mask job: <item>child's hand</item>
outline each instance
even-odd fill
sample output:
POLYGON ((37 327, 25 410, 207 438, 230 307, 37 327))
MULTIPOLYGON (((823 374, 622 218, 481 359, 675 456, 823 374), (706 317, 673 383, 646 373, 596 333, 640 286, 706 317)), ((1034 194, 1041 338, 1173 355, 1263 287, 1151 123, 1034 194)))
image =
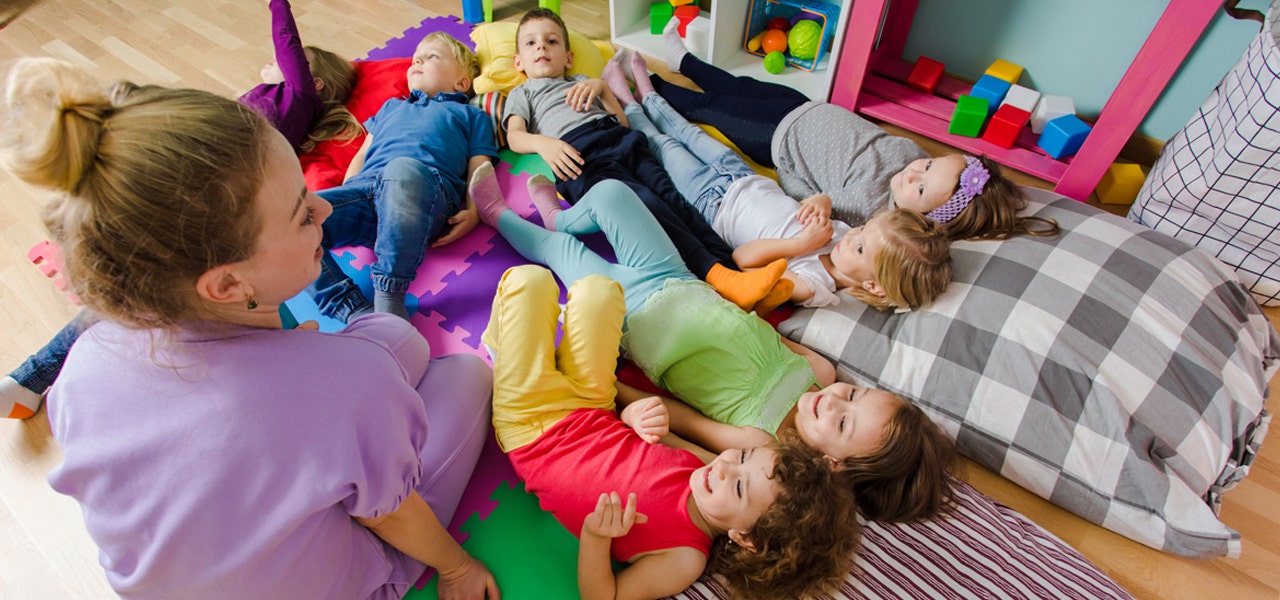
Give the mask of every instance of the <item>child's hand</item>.
POLYGON ((825 194, 818 193, 805 199, 800 202, 800 209, 797 214, 797 220, 802 224, 808 225, 811 220, 815 218, 825 221, 829 219, 832 211, 832 201, 830 197, 825 194))
POLYGON ((538 154, 552 169, 557 178, 561 180, 569 180, 576 179, 581 173, 581 166, 584 162, 579 153, 574 147, 566 142, 552 138, 545 138, 538 149, 538 154))
POLYGON ((605 85, 602 79, 591 79, 579 82, 566 91, 566 103, 575 110, 579 112, 585 112, 591 107, 594 100, 603 94, 605 85))
POLYGON ((431 247, 440 247, 451 243, 463 237, 469 233, 477 226, 480 221, 478 211, 473 208, 465 208, 454 215, 447 221, 450 227, 447 233, 431 243, 431 247))
POLYGON ((652 444, 659 442, 661 438, 669 433, 669 415, 665 404, 656 396, 650 396, 633 402, 625 407, 620 416, 624 423, 631 427, 645 442, 652 444))
POLYGON ((590 535, 600 538, 610 539, 626 535, 634 524, 646 523, 648 519, 646 515, 636 512, 636 493, 629 494, 626 506, 622 506, 619 494, 615 491, 608 494, 601 494, 595 510, 584 519, 582 530, 582 536, 590 535))
POLYGON ((820 249, 825 246, 831 241, 833 233, 833 227, 830 220, 814 218, 807 223, 801 233, 796 239, 800 242, 802 250, 799 254, 806 254, 820 249))

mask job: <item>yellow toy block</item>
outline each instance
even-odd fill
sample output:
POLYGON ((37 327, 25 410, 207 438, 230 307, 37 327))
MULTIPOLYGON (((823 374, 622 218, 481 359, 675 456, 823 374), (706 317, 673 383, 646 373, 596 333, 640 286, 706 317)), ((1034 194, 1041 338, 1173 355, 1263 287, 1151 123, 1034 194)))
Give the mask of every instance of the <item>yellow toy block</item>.
POLYGON ((669 0, 670 4, 676 7, 690 4, 694 2, 694 0, 669 0))
POLYGON ((1012 84, 1016 84, 1024 70, 1022 66, 1013 63, 998 59, 986 70, 985 74, 989 75, 1008 82, 1012 84))
POLYGON ((1095 190, 1100 203, 1105 204, 1131 204, 1136 198, 1145 180, 1146 172, 1140 165, 1131 163, 1113 163, 1103 175, 1099 181, 1095 190))

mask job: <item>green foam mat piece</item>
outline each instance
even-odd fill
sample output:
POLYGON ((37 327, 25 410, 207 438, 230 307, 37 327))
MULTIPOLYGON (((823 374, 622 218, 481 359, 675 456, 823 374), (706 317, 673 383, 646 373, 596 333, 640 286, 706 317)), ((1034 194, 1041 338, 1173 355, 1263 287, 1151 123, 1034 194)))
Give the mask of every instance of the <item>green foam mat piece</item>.
POLYGON ((501 160, 511 165, 510 172, 514 174, 524 173, 530 175, 541 174, 552 181, 556 180, 554 173, 541 157, 537 153, 525 154, 515 153, 508 148, 504 148, 499 151, 499 156, 501 160))
MULTIPOLYGON (((497 506, 485 520, 474 514, 460 528, 469 535, 462 547, 485 564, 495 576, 504 600, 570 599, 579 597, 576 573, 578 540, 561 526, 552 515, 541 510, 536 497, 526 492, 522 482, 515 487, 500 484, 490 497, 497 502, 497 506)), ((437 600, 438 574, 419 590, 412 590, 404 596, 405 600, 437 600)))

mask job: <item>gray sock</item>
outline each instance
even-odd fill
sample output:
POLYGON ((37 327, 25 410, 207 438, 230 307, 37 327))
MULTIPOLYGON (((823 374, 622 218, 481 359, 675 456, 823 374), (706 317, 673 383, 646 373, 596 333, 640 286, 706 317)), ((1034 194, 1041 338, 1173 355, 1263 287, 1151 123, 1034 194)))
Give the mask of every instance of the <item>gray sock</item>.
POLYGON ((405 292, 394 292, 375 290, 374 307, 375 312, 389 313, 398 316, 407 321, 409 318, 405 304, 405 300, 406 296, 405 292))
POLYGON ((673 17, 667 24, 662 34, 667 47, 667 63, 668 67, 672 72, 679 73, 681 63, 684 57, 688 52, 684 43, 678 32, 678 20, 673 17))

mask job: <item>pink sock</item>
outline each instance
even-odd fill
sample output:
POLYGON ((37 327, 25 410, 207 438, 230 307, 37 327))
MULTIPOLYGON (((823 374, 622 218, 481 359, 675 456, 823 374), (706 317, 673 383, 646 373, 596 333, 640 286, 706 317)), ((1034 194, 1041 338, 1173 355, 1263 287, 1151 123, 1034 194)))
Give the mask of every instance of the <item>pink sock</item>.
POLYGON ((549 230, 556 231, 554 222, 557 215, 563 210, 553 182, 541 174, 535 174, 528 180, 527 189, 544 223, 544 227, 549 230))
POLYGON ((609 60, 603 69, 601 78, 605 81, 608 87, 623 106, 637 102, 636 98, 632 95, 622 67, 619 63, 609 60))
POLYGON ((504 199, 500 189, 491 163, 483 163, 471 176, 468 189, 482 221, 486 224, 495 228, 499 216, 510 208, 504 199))
POLYGON ((639 53, 634 53, 631 58, 631 68, 636 86, 636 98, 643 99, 646 95, 655 91, 650 79, 646 61, 639 53))

